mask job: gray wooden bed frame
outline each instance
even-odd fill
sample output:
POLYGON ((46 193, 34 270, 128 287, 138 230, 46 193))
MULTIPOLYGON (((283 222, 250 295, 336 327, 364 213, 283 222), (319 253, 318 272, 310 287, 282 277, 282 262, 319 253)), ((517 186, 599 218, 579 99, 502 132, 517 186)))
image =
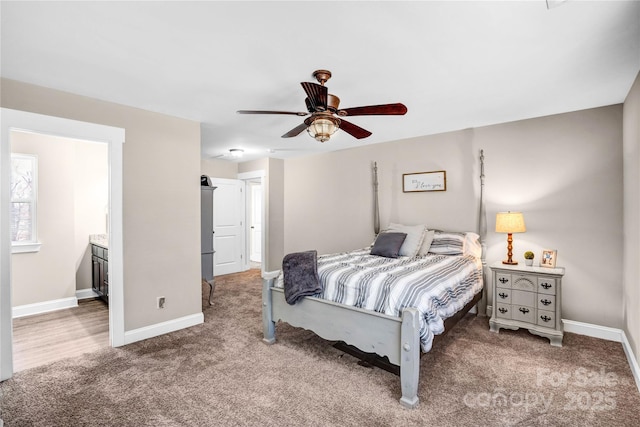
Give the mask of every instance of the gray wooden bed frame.
MULTIPOLYGON (((305 297, 294 305, 289 305, 284 298, 284 289, 274 287, 274 282, 280 271, 263 273, 263 341, 268 344, 275 344, 275 330, 276 322, 283 321, 293 326, 310 330, 322 338, 331 341, 341 341, 366 353, 374 353, 388 358, 390 363, 399 366, 402 395, 399 403, 408 408, 415 408, 418 403, 418 391, 420 364, 419 313, 415 308, 405 308, 400 318, 333 302, 314 297, 305 297)), ((478 227, 482 248, 483 282, 485 286, 473 301, 450 319, 456 321, 469 311, 477 301, 477 314, 486 315, 486 263, 485 259, 486 215, 483 197, 484 187, 484 157, 482 149, 480 155, 480 195, 478 227)), ((374 185, 377 198, 377 169, 374 165, 374 185)), ((446 330, 451 328, 450 322, 445 322, 446 330)), ((376 219, 378 214, 376 205, 376 219)))

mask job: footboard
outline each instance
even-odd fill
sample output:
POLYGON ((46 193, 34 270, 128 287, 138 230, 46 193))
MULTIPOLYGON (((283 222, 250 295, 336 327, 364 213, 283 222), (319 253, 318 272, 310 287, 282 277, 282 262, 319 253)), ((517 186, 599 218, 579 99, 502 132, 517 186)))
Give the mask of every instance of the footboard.
POLYGON ((293 306, 286 303, 283 289, 272 287, 276 275, 268 273, 263 277, 263 316, 264 342, 270 344, 275 343, 275 323, 280 320, 295 326, 310 330, 326 340, 343 341, 363 351, 389 357, 390 362, 400 366, 402 396, 399 403, 413 409, 418 403, 417 391, 419 379, 420 348, 419 341, 419 320, 417 310, 410 308, 403 311, 402 319, 382 314, 312 297, 306 297, 293 306))

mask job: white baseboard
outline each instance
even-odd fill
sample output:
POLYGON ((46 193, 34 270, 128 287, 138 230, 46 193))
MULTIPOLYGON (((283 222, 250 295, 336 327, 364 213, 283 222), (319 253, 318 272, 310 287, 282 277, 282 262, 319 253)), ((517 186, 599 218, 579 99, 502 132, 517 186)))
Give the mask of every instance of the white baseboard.
MULTIPOLYGON (((621 343, 629 364, 638 389, 640 392, 640 367, 624 331, 620 329, 580 322, 562 319, 565 332, 607 340, 621 343)), ((492 307, 487 305, 487 315, 489 318, 492 314, 492 307)))
POLYGON ((30 304, 12 307, 12 317, 16 318, 49 312, 68 308, 77 307, 78 303, 77 297, 66 298, 30 304))
POLYGON ((640 367, 624 331, 620 329, 591 324, 563 319, 564 331, 597 338, 621 343, 629 364, 638 389, 640 392, 640 367))
MULTIPOLYGON (((203 313, 199 313, 174 319, 134 330, 125 332, 125 340, 124 344, 128 344, 179 330, 200 324, 204 322, 204 317, 203 313)), ((78 296, 55 300, 13 307, 12 312, 12 317, 16 318, 49 312, 78 306, 78 299, 88 298, 98 296, 92 290, 82 290, 77 292, 78 296)))
POLYGON ((125 331, 125 345, 146 339, 151 338, 200 324, 204 322, 204 316, 202 312, 195 314, 148 326, 129 331, 125 331))
POLYGON ((564 327, 564 331, 577 334, 622 343, 622 335, 623 331, 619 329, 613 328, 592 324, 562 319, 564 327))
POLYGON ((76 296, 72 297, 36 303, 12 307, 12 317, 17 318, 59 310, 68 308, 77 307, 79 300, 99 297, 92 289, 84 289, 76 291, 76 296))
POLYGON ((622 343, 623 349, 628 360, 638 389, 640 392, 640 367, 631 347, 631 345, 628 340, 623 330, 622 333, 622 343))
POLYGON ((85 299, 96 298, 100 296, 90 288, 89 289, 85 289, 79 290, 76 291, 76 297, 78 300, 85 299))

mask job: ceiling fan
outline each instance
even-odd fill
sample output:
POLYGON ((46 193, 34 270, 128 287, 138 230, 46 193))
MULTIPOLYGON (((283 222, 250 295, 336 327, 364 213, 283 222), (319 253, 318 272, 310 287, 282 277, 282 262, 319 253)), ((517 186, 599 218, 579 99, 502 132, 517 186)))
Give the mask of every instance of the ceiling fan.
POLYGON ((333 94, 329 94, 325 82, 331 78, 332 74, 327 70, 315 70, 312 75, 320 84, 309 82, 300 82, 307 96, 305 101, 308 112, 267 111, 259 110, 238 110, 238 114, 276 114, 295 115, 303 117, 310 115, 302 123, 283 135, 283 138, 295 137, 306 129, 311 136, 322 143, 329 140, 332 134, 341 129, 358 139, 366 138, 373 133, 343 119, 348 116, 379 115, 404 115, 407 111, 406 106, 400 103, 366 106, 343 109, 339 108, 340 99, 333 94))

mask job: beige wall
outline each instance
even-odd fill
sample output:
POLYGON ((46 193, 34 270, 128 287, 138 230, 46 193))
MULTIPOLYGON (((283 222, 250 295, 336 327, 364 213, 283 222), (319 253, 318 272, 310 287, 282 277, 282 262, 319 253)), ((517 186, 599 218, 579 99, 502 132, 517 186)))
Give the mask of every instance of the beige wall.
POLYGON ((533 250, 539 258, 542 248, 558 249, 558 265, 567 268, 563 286, 563 318, 618 328, 623 327, 622 301, 622 106, 607 107, 387 143, 284 161, 284 252, 313 249, 326 253, 366 246, 373 241, 373 218, 372 161, 379 163, 381 223, 384 228, 390 221, 410 224, 425 223, 428 227, 455 230, 476 230, 479 187, 478 155, 481 149, 485 151, 486 199, 489 232, 487 238, 487 260, 490 265, 506 257, 506 235, 494 233, 496 212, 516 209, 524 213, 528 232, 514 235, 514 258, 522 263, 524 250, 533 250), (445 170, 447 175, 447 192, 402 193, 402 173, 445 170))
POLYGON ((625 101, 623 113, 624 157, 624 258, 623 262, 624 272, 623 307, 624 330, 637 359, 640 364, 640 223, 640 73, 636 79, 625 101))
POLYGON ((89 246, 89 234, 106 233, 105 209, 108 202, 108 161, 107 144, 86 142, 30 133, 12 132, 12 152, 38 155, 38 206, 37 213, 38 237, 42 245, 40 252, 12 254, 12 274, 13 306, 37 303, 76 296, 75 290, 91 288, 91 260, 89 246))
POLYGON ((216 159, 201 159, 201 175, 207 175, 211 177, 230 179, 236 179, 238 171, 238 164, 234 162, 216 159))
POLYGON ((76 290, 90 289, 92 285, 92 272, 91 251, 88 235, 93 234, 107 234, 107 214, 106 210, 109 202, 108 145, 104 143, 74 141, 75 155, 73 168, 74 172, 74 210, 76 285, 76 290))
POLYGON ((74 172, 72 166, 74 154, 74 147, 59 138, 46 139, 39 135, 20 132, 12 132, 12 152, 38 155, 38 176, 37 229, 38 239, 42 244, 40 252, 12 254, 12 289, 13 293, 12 306, 17 306, 65 298, 74 297, 76 289, 75 280, 74 209, 74 172))
POLYGON ((280 269, 282 265, 282 260, 285 254, 285 198, 284 161, 280 159, 269 159, 269 166, 267 178, 267 192, 265 208, 267 212, 267 225, 268 227, 266 237, 268 251, 267 251, 265 271, 272 271, 280 269))
POLYGON ((200 148, 200 125, 195 122, 9 80, 2 79, 1 107, 125 128, 126 142, 123 146, 123 190, 124 286, 125 330, 129 331, 161 322, 201 313, 200 252, 200 197, 199 190, 200 148), (155 309, 157 296, 166 296, 166 308, 162 310, 155 309))

